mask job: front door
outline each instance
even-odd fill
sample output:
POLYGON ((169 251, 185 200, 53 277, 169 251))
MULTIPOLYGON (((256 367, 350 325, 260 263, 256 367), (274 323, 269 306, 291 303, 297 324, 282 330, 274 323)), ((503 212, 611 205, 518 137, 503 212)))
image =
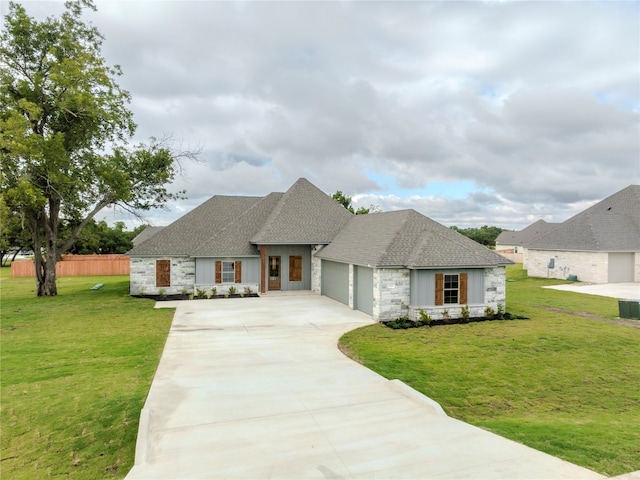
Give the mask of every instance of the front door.
POLYGON ((281 256, 269 256, 268 261, 269 280, 268 285, 268 289, 271 291, 277 290, 281 290, 281 256))

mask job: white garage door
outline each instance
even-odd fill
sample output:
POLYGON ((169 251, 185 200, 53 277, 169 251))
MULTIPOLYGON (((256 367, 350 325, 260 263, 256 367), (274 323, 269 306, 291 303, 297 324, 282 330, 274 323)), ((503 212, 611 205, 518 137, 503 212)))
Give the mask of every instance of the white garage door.
POLYGON ((611 283, 634 282, 634 253, 609 253, 608 258, 608 282, 611 283))

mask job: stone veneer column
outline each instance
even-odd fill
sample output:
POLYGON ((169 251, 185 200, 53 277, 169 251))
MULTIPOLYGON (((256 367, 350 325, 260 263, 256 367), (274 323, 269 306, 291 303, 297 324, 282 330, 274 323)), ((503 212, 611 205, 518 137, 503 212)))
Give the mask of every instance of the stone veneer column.
POLYGON ((311 289, 314 293, 321 294, 321 287, 322 289, 321 278, 322 278, 321 273, 322 266, 321 259, 316 257, 316 255, 323 247, 323 245, 313 245, 311 249, 311 289))
POLYGON ((408 309, 410 302, 410 274, 408 269, 374 269, 373 280, 374 299, 373 300, 373 318, 377 321, 385 321, 408 315, 409 311, 408 309))

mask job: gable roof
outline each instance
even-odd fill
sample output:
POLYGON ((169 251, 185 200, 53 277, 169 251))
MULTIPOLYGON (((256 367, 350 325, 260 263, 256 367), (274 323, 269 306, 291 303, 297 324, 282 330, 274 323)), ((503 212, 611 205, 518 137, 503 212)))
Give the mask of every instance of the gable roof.
POLYGON ((330 242, 337 233, 353 215, 340 204, 302 177, 285 193, 274 192, 264 197, 224 196, 217 195, 211 198, 128 252, 130 256, 155 256, 164 255, 193 256, 245 256, 260 255, 255 244, 325 244, 330 242))
POLYGON ((323 259, 366 266, 379 267, 403 266, 412 268, 465 267, 481 267, 507 265, 513 263, 474 241, 444 226, 413 210, 396 211, 354 216, 333 241, 316 255, 323 259))
POLYGON ((305 179, 301 178, 284 194, 258 232, 251 238, 251 242, 257 244, 325 244, 329 243, 353 215, 339 203, 305 179))
POLYGON ((165 227, 156 227, 147 225, 136 237, 132 238, 132 244, 135 246, 147 240, 160 231, 165 227))
POLYGON ((549 223, 541 219, 520 231, 504 231, 500 233, 496 239, 496 245, 517 245, 522 246, 540 236, 549 233, 554 228, 561 224, 557 223, 549 223))
POLYGON ((547 234, 533 240, 525 246, 531 249, 542 250, 602 251, 609 252, 640 251, 640 185, 631 185, 605 199, 562 223, 547 234))

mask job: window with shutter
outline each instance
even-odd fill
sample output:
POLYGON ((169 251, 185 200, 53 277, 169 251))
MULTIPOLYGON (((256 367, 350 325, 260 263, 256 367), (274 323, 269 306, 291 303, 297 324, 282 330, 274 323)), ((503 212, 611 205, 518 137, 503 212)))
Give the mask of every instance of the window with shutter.
POLYGON ((242 281, 242 274, 241 261, 236 261, 235 264, 235 283, 241 283, 242 281))
POLYGON ((460 277, 459 298, 460 296, 459 303, 463 305, 468 304, 468 273, 461 273, 460 277))
POLYGON ((171 267, 170 260, 156 260, 156 287, 170 287, 171 271, 171 267))
POLYGON ((302 256, 289 256, 289 282, 297 282, 302 281, 302 256))
POLYGON ((216 261, 215 266, 215 283, 218 284, 222 283, 222 262, 220 261, 216 261))
POLYGON ((235 267, 234 262, 230 262, 222 261, 222 283, 235 283, 235 267))

